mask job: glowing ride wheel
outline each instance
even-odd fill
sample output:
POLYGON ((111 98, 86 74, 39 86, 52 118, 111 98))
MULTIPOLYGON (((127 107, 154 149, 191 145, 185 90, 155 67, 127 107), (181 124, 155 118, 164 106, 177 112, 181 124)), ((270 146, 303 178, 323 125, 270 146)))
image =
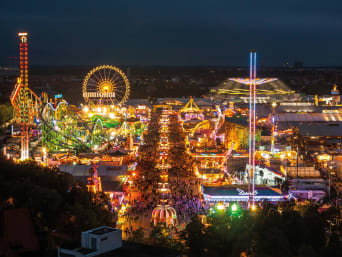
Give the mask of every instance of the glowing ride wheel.
POLYGON ((114 66, 108 65, 103 65, 94 68, 87 74, 83 82, 82 91, 83 96, 86 102, 90 102, 114 105, 118 105, 122 104, 128 100, 130 89, 130 85, 128 79, 124 73, 118 68, 114 66))

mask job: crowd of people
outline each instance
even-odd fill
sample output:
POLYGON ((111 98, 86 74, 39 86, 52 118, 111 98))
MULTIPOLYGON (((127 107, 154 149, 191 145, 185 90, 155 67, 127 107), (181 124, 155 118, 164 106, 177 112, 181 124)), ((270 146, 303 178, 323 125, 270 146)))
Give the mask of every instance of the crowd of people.
MULTIPOLYGON (((158 169, 157 165, 160 160, 161 153, 160 148, 160 137, 166 134, 161 132, 161 126, 160 121, 162 112, 152 112, 150 123, 147 131, 144 135, 144 144, 140 146, 138 164, 136 169, 139 176, 134 177, 133 186, 140 194, 139 199, 131 199, 131 208, 129 208, 127 216, 134 217, 139 216, 140 219, 150 220, 153 226, 151 215, 153 210, 157 205, 165 203, 170 205, 177 211, 177 218, 176 229, 185 227, 185 225, 190 219, 192 215, 204 212, 203 200, 198 189, 200 184, 193 171, 193 165, 194 161, 187 151, 185 145, 185 136, 179 116, 175 113, 169 114, 168 130, 167 134, 169 149, 163 152, 166 156, 167 162, 170 166, 167 170, 167 181, 161 179, 161 173, 166 171, 158 169), (168 188, 170 190, 168 194, 161 194, 159 190, 162 183, 167 182, 168 188)), ((132 221, 130 221, 127 229, 127 234, 133 229, 131 225, 132 221)))

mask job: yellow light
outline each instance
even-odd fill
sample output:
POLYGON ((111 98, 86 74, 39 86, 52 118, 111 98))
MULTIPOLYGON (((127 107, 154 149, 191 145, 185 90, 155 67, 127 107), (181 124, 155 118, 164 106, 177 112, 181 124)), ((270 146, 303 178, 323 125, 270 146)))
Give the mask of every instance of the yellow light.
POLYGON ((101 107, 98 107, 97 110, 99 114, 101 111, 101 107))
POLYGON ((116 118, 115 117, 114 113, 109 113, 109 117, 112 119, 116 118))
POLYGON ((89 107, 87 106, 86 105, 83 109, 83 111, 87 113, 88 111, 89 113, 89 107))
POLYGON ((277 103, 275 102, 274 103, 273 101, 272 106, 274 109, 277 105, 277 103))
POLYGON ((46 153, 46 149, 47 148, 43 147, 42 150, 44 154, 46 153))
POLYGON ((225 206, 223 204, 219 204, 215 207, 219 210, 221 210, 225 209, 225 206))
POLYGON ((107 108, 105 106, 103 109, 104 114, 105 113, 107 112, 107 108))
POLYGON ((251 207, 251 211, 253 211, 253 212, 257 210, 257 207, 253 204, 251 207))

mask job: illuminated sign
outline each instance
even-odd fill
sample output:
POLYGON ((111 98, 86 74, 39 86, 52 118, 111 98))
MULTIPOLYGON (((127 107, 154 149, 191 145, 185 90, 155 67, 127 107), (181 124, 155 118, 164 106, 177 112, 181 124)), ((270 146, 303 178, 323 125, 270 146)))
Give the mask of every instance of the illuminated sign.
POLYGON ((83 95, 83 97, 88 98, 115 98, 115 92, 104 93, 100 92, 84 92, 83 95))
POLYGON ((254 192, 250 192, 250 193, 243 190, 239 188, 235 189, 237 190, 239 195, 242 196, 251 195, 257 195, 258 193, 257 189, 256 191, 255 189, 254 194, 252 193, 254 192))

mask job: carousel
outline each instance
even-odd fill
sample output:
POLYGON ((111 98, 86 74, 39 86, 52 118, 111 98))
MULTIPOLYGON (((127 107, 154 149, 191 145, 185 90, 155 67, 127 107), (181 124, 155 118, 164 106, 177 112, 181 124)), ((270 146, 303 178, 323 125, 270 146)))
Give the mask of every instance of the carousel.
POLYGON ((161 179, 165 184, 168 180, 168 170, 167 169, 163 169, 162 171, 161 169, 160 176, 161 179))
POLYGON ((152 220, 155 227, 158 223, 162 223, 167 225, 168 226, 173 226, 175 225, 177 221, 177 217, 176 210, 172 207, 169 205, 165 205, 164 203, 161 205, 157 205, 153 211, 152 214, 152 220))

